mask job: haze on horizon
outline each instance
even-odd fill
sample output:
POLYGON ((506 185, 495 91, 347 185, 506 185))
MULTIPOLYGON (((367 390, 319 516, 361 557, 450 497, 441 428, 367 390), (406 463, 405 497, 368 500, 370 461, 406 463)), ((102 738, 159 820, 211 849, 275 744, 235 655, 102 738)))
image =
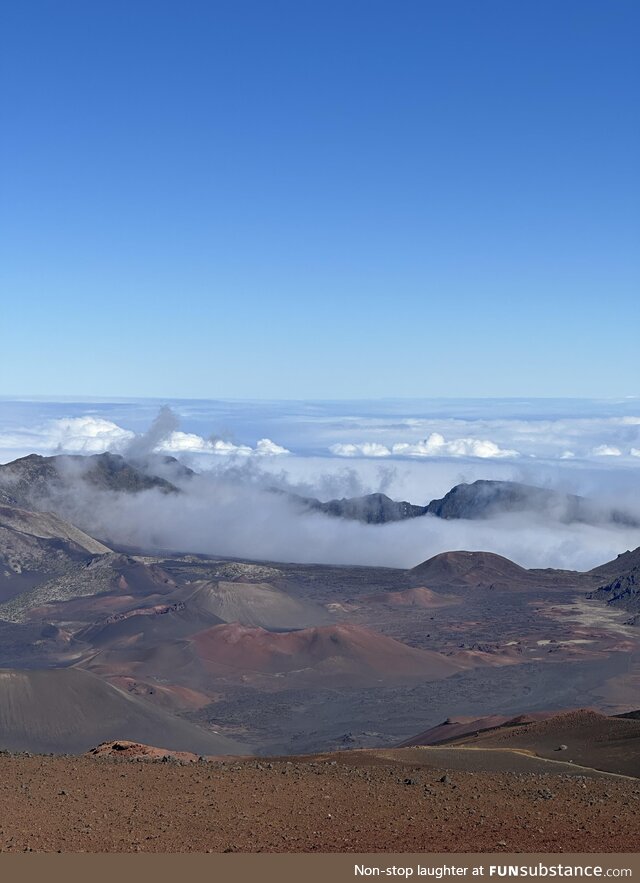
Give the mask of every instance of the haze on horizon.
POLYGON ((638 235, 640 231, 637 38, 640 10, 632 0, 610 4, 593 0, 423 3, 417 0, 299 3, 289 0, 171 4, 151 2, 96 4, 44 1, 4 4, 0 238, 3 343, 0 352, 0 395, 201 397, 326 399, 413 396, 622 396, 638 394, 638 235))

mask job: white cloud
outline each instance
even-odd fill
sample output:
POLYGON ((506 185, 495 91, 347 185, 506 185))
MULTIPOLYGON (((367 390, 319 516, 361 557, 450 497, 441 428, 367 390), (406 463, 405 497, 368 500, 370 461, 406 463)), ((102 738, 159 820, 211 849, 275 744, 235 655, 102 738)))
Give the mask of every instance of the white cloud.
POLYGON ((115 423, 104 418, 87 415, 82 417, 62 418, 52 421, 49 425, 49 443, 52 447, 61 449, 66 452, 91 454, 120 449, 134 437, 134 433, 124 429, 115 423))
POLYGON ((385 446, 378 443, 346 444, 338 443, 330 446, 329 450, 335 455, 345 457, 386 457, 391 456, 391 450, 385 446))
POLYGON ((177 545, 185 550, 254 558, 411 566, 437 552, 458 548, 484 549, 507 555, 528 566, 590 567, 638 545, 638 530, 620 526, 560 525, 535 516, 476 522, 457 522, 427 518, 383 526, 368 526, 316 514, 303 515, 282 496, 265 489, 278 487, 325 499, 381 491, 396 499, 423 504, 442 496, 456 484, 482 479, 515 480, 588 496, 603 506, 620 508, 639 517, 640 481, 640 418, 600 416, 551 420, 542 403, 530 405, 532 416, 516 420, 499 416, 506 405, 494 404, 485 416, 433 405, 431 416, 417 419, 418 407, 405 418, 399 404, 396 413, 371 413, 369 402, 362 416, 346 416, 337 408, 327 416, 310 409, 295 415, 289 402, 278 410, 271 403, 253 417, 249 405, 237 409, 212 403, 179 407, 188 432, 179 430, 176 419, 166 412, 149 433, 133 433, 123 426, 139 427, 153 419, 154 403, 143 416, 127 407, 59 404, 55 411, 31 406, 11 411, 0 399, 0 456, 5 460, 29 453, 130 451, 130 441, 143 441, 142 450, 159 450, 179 456, 201 474, 183 495, 163 495, 152 492, 97 501, 95 495, 70 495, 68 517, 88 528, 106 527, 114 542, 177 545), (298 456, 277 456, 287 451, 268 437, 287 438, 298 456), (593 451, 612 446, 622 454, 604 456, 593 451), (214 427, 224 436, 207 437, 214 427), (228 441, 234 434, 248 444, 228 441), (330 445, 335 459, 325 456, 330 445))
POLYGON ((78 417, 61 417, 32 428, 21 429, 0 435, 0 449, 11 453, 15 456, 24 456, 31 453, 49 454, 56 453, 83 454, 99 454, 108 450, 117 452, 123 450, 134 437, 134 433, 105 418, 91 415, 78 417))
POLYGON ((511 458, 519 456, 519 451, 501 448, 494 442, 486 439, 460 438, 447 441, 441 433, 433 432, 426 439, 413 443, 402 442, 393 444, 390 448, 380 444, 369 442, 357 444, 334 444, 329 448, 336 456, 351 457, 380 457, 384 456, 407 457, 467 457, 487 459, 494 458, 511 458))
POLYGON ((220 439, 206 439, 196 434, 179 431, 172 432, 155 447, 156 452, 173 454, 182 453, 205 453, 226 456, 275 456, 291 453, 284 447, 279 445, 267 438, 263 438, 258 441, 255 448, 248 445, 237 445, 231 442, 220 439))
POLYGON ((518 457, 518 451, 509 449, 502 449, 494 441, 469 438, 458 438, 447 442, 441 433, 433 432, 426 439, 415 444, 402 443, 394 445, 392 449, 394 454, 413 456, 444 456, 490 458, 518 457))
POLYGON ((622 454, 621 450, 614 446, 603 444, 596 447, 592 449, 592 454, 595 456, 621 456, 622 454))
POLYGON ((279 445, 267 438, 263 438, 258 441, 254 452, 259 455, 264 455, 268 456, 275 455, 289 454, 291 452, 286 448, 279 445))
POLYGON ((92 415, 85 415, 76 417, 61 417, 46 422, 36 427, 0 434, 0 450, 8 454, 7 460, 33 453, 48 455, 61 453, 90 455, 108 452, 141 457, 143 450, 175 455, 184 454, 209 454, 234 457, 258 457, 265 458, 289 454, 288 449, 267 438, 260 438, 254 447, 217 438, 207 439, 197 434, 175 430, 160 434, 145 447, 146 435, 139 435, 106 418, 92 415), (136 449, 142 444, 141 451, 136 449))

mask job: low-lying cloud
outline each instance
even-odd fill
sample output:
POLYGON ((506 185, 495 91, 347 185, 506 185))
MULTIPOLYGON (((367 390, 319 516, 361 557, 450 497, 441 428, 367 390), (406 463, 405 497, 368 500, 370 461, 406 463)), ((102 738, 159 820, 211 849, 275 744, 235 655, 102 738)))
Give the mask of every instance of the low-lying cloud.
POLYGON ((511 458, 519 456, 519 451, 501 448, 494 442, 486 439, 458 438, 447 441, 441 433, 433 432, 426 438, 413 443, 399 442, 388 447, 382 444, 370 442, 358 443, 338 443, 330 446, 330 450, 335 456, 348 457, 360 456, 369 457, 468 457, 485 459, 494 458, 511 458))
POLYGON ((135 494, 96 491, 88 485, 76 483, 64 499, 58 498, 55 508, 62 509, 67 518, 108 543, 151 550, 169 550, 245 559, 292 562, 410 567, 440 552, 459 549, 491 551, 506 556, 524 566, 586 569, 611 559, 624 550, 640 545, 640 530, 608 525, 562 524, 534 512, 500 517, 482 521, 445 520, 428 516, 382 525, 368 525, 306 511, 303 505, 283 493, 275 493, 265 486, 270 477, 255 467, 243 476, 240 471, 198 474, 183 484, 180 494, 167 494, 155 489, 135 494))
POLYGON ((410 567, 436 553, 456 549, 494 551, 527 566, 587 569, 640 544, 640 531, 620 524, 565 524, 535 512, 481 521, 446 521, 429 516, 381 526, 372 526, 307 511, 292 495, 314 496, 322 500, 380 492, 421 505, 445 494, 455 484, 483 479, 513 480, 588 497, 604 510, 616 507, 640 518, 640 418, 633 415, 518 419, 495 416, 404 418, 397 414, 329 416, 317 406, 291 416, 282 405, 271 419, 267 407, 251 432, 240 421, 247 409, 226 409, 223 420, 204 425, 209 406, 199 405, 197 421, 164 407, 146 431, 135 430, 122 413, 96 405, 83 414, 59 412, 52 418, 18 422, 0 432, 0 461, 31 453, 120 453, 180 484, 180 494, 164 494, 155 490, 134 494, 99 492, 81 479, 82 468, 70 474, 70 486, 56 502, 67 518, 102 539, 113 544, 265 560, 410 567), (197 471, 191 478, 161 470, 159 455, 171 455, 197 471), (284 437, 285 445, 259 433, 266 426, 275 439, 284 437), (315 444, 299 442, 312 432, 315 444))

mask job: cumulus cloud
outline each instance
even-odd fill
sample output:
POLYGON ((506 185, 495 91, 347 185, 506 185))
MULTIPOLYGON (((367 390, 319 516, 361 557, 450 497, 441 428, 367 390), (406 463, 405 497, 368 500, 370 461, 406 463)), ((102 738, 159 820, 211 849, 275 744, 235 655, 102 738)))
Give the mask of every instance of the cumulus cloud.
POLYGON ((487 459, 492 458, 511 458, 519 456, 519 451, 501 448, 494 442, 486 439, 466 438, 459 438, 448 441, 439 432, 433 432, 425 439, 413 443, 399 442, 388 447, 378 443, 367 442, 358 444, 350 443, 338 443, 330 446, 330 451, 337 456, 348 457, 466 457, 487 459))
POLYGON ((440 433, 434 432, 426 439, 415 444, 395 444, 391 450, 395 455, 422 456, 444 456, 490 458, 518 457, 518 451, 500 448, 494 441, 471 438, 458 438, 447 442, 440 433))
POLYGON ((206 439, 196 434, 179 431, 173 431, 154 447, 154 452, 175 455, 182 453, 213 454, 224 456, 276 456, 291 453, 287 449, 267 438, 259 439, 254 447, 247 445, 238 444, 218 438, 206 439))
POLYGON ((184 432, 179 429, 179 417, 167 406, 162 407, 148 430, 143 433, 136 433, 104 417, 89 414, 71 417, 61 417, 47 421, 38 426, 7 433, 0 433, 0 449, 10 453, 9 459, 33 453, 48 455, 55 454, 77 454, 90 455, 108 452, 121 454, 135 461, 145 460, 151 454, 188 455, 217 455, 225 457, 253 457, 264 458, 290 454, 289 450, 268 438, 260 438, 253 447, 214 437, 207 439, 195 433, 184 432))
POLYGON ((337 456, 346 457, 386 457, 391 456, 391 450, 385 446, 377 443, 369 443, 365 442, 360 444, 346 443, 338 443, 330 446, 329 450, 337 456))
POLYGON ((58 450, 73 453, 82 453, 89 454, 122 449, 134 437, 133 433, 106 419, 94 416, 84 416, 72 418, 62 418, 52 421, 49 425, 49 438, 51 446, 58 450))
POLYGON ((135 459, 142 459, 150 454, 162 453, 171 455, 182 454, 210 454, 224 456, 257 457, 274 456, 291 453, 286 449, 267 438, 260 438, 254 447, 244 444, 238 444, 215 436, 207 439, 195 433, 184 432, 179 429, 180 422, 178 417, 170 407, 163 406, 147 432, 134 437, 125 453, 135 459))
POLYGON ((97 454, 109 451, 119 452, 125 449, 134 437, 134 433, 105 418, 91 415, 76 417, 63 417, 51 420, 33 428, 28 428, 8 433, 3 433, 0 437, 0 449, 15 451, 17 457, 32 453, 49 454, 58 453, 81 454, 97 454))
POLYGON ((614 456, 618 457, 622 455, 622 451, 618 448, 614 446, 608 445, 600 445, 593 448, 592 453, 595 456, 614 456))

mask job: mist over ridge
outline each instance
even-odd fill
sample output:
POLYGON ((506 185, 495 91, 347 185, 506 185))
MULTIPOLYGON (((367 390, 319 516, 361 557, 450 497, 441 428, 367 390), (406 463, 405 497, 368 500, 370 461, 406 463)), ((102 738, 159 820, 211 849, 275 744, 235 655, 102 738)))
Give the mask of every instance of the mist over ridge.
MULTIPOLYGON (((640 421, 627 401, 620 407, 610 403, 602 413, 540 414, 527 421, 520 415, 498 416, 495 403, 479 414, 478 405, 460 404, 461 418, 440 411, 435 417, 400 417, 395 405, 365 414, 326 413, 327 407, 299 409, 263 405, 265 435, 246 437, 247 409, 227 406, 226 418, 235 409, 240 416, 225 427, 212 406, 208 434, 202 430, 207 410, 204 406, 161 407, 145 426, 122 417, 116 405, 71 408, 65 405, 30 414, 29 420, 0 433, 0 452, 26 454, 38 449, 43 453, 76 455, 64 459, 67 482, 55 490, 55 506, 67 519, 108 543, 264 560, 410 567, 439 552, 460 549, 494 551, 524 566, 587 569, 640 544, 640 533, 633 521, 640 518, 637 446, 640 450, 640 421), (582 495, 604 512, 616 509, 628 513, 630 523, 579 523, 532 503, 527 511, 494 512, 482 520, 435 518, 431 515, 377 525, 333 517, 304 505, 304 497, 325 503, 379 494, 420 507, 445 496, 455 486, 479 481, 520 482, 559 495, 582 495), (178 488, 179 493, 168 493, 161 486, 138 487, 135 494, 106 490, 98 495, 82 478, 92 455, 108 450, 178 488), (380 438, 389 452, 388 437, 414 438, 423 427, 451 441, 425 447, 422 453, 337 455, 331 449, 347 436, 380 438), (518 451, 525 441, 540 448, 540 456, 518 451), (303 442, 310 425, 322 444, 303 442), (488 436, 495 438, 496 456, 486 456, 488 436), (596 452, 616 448, 620 454, 596 452), (567 457, 569 441, 575 450, 567 457)), ((151 402, 143 410, 151 416, 151 402)))

